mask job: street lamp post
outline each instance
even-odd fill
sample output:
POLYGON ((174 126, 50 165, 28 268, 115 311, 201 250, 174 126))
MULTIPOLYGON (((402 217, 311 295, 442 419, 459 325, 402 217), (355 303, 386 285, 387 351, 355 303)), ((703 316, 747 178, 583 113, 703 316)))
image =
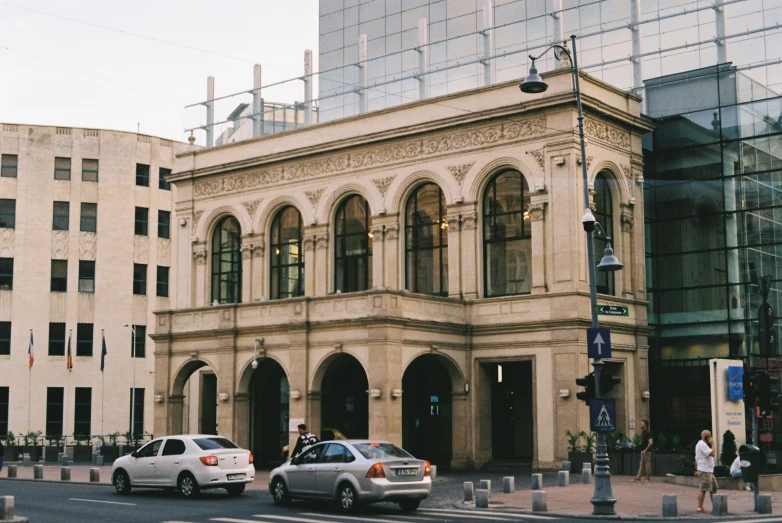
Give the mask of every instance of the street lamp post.
POLYGON ((128 324, 124 324, 124 327, 130 327, 132 332, 132 360, 133 374, 131 398, 131 425, 130 430, 131 436, 135 441, 135 409, 136 379, 136 327, 128 324))
MULTIPOLYGON (((586 236, 590 293, 591 327, 598 328, 595 256, 593 242, 595 229, 607 242, 612 239, 606 235, 603 229, 595 219, 590 209, 586 155, 586 143, 584 134, 583 117, 576 48, 576 35, 570 37, 572 45, 572 53, 564 46, 553 44, 537 57, 529 56, 532 62, 529 74, 520 86, 520 90, 525 93, 536 94, 546 91, 548 86, 538 74, 534 62, 553 49, 558 61, 565 55, 570 59, 574 94, 576 99, 581 156, 582 181, 585 212, 582 221, 586 236)), ((594 515, 615 515, 614 505, 616 501, 612 493, 606 442, 603 432, 598 431, 594 494, 591 500, 594 515)), ((621 270, 622 265, 614 255, 608 242, 604 256, 598 268, 602 271, 612 271, 621 270)), ((594 358, 592 362, 595 384, 595 397, 600 397, 600 379, 603 363, 600 358, 594 358)))

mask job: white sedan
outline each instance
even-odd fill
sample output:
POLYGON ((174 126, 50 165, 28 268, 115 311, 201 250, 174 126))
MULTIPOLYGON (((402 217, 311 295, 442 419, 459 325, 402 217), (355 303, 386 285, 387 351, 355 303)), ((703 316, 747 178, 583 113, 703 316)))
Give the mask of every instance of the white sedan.
POLYGON ((117 493, 128 494, 132 487, 175 488, 186 498, 196 497, 201 489, 225 488, 231 496, 238 496, 244 492, 246 484, 254 482, 255 470, 253 464, 253 456, 248 450, 242 449, 226 438, 213 435, 180 435, 155 439, 131 454, 118 458, 114 463, 112 469, 112 481, 117 493))

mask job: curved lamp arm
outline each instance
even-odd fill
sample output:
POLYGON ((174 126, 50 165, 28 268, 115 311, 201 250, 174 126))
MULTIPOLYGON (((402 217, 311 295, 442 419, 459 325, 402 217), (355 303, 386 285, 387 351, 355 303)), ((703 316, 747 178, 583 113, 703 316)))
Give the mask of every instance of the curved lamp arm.
POLYGON ((596 221, 595 224, 595 229, 598 234, 598 236, 607 241, 607 242, 611 242, 612 241, 611 237, 607 235, 604 229, 600 223, 596 221))
POLYGON ((533 62, 543 56, 549 51, 553 49, 555 53, 555 57, 560 61, 563 53, 567 56, 572 65, 573 62, 572 57, 568 49, 562 45, 556 44, 552 44, 536 57, 529 55, 529 57, 533 62))

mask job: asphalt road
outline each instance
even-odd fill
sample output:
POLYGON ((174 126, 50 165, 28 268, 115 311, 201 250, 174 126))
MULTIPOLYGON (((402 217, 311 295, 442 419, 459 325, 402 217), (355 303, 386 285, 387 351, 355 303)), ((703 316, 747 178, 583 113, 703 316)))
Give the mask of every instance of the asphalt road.
MULTIPOLYGON (((0 495, 15 495, 16 515, 27 517, 34 523, 203 523, 212 522, 235 523, 422 523, 452 522, 457 523, 521 522, 542 523, 548 521, 590 521, 583 519, 560 518, 548 515, 528 515, 489 510, 473 511, 456 509, 434 499, 425 501, 414 514, 404 514, 394 504, 379 504, 363 508, 359 513, 348 516, 341 514, 335 505, 327 503, 295 502, 287 507, 276 507, 267 491, 251 490, 236 498, 230 498, 221 490, 203 492, 197 500, 184 500, 176 492, 137 489, 127 496, 120 496, 109 486, 82 485, 57 483, 41 483, 1 479, 0 484, 0 495)), ((769 523, 782 521, 781 517, 764 520, 769 523)), ((711 518, 703 518, 695 521, 706 521, 711 518)))

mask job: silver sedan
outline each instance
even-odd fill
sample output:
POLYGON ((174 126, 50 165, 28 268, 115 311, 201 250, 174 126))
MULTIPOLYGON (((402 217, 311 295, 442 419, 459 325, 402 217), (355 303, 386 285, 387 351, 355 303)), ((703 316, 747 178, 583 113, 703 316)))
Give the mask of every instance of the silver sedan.
POLYGON ((389 442, 366 440, 326 441, 306 448, 301 454, 271 472, 269 487, 275 503, 281 505, 289 503, 292 498, 309 499, 335 499, 344 511, 353 511, 361 504, 380 502, 397 502, 403 511, 413 511, 418 508, 421 500, 429 496, 432 487, 429 461, 418 460, 401 448, 389 442))

